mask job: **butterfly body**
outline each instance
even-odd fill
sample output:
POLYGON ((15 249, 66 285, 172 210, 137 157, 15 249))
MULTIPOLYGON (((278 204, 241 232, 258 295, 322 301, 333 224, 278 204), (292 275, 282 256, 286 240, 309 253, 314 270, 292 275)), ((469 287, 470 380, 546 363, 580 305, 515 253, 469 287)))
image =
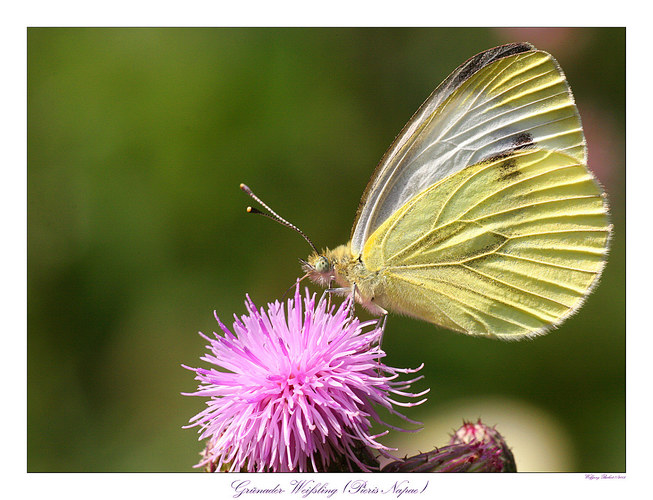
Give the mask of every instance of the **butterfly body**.
POLYGON ((354 294, 357 301, 376 315, 390 311, 412 316, 464 334, 511 339, 536 336, 553 328, 578 309, 597 282, 604 266, 611 230, 605 193, 587 167, 587 150, 580 117, 564 74, 553 57, 523 42, 489 49, 466 61, 433 92, 399 134, 378 165, 362 197, 348 244, 310 256, 303 269, 311 280, 345 294, 354 294))

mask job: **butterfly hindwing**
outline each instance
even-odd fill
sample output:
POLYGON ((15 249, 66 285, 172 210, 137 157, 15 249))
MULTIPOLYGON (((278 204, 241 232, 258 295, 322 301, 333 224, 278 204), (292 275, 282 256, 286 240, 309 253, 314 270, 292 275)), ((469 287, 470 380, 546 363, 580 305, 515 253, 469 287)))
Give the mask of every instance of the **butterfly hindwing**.
POLYGON ((381 225, 367 241, 362 254, 363 262, 370 272, 382 272, 386 285, 378 304, 391 304, 393 309, 464 333, 512 338, 540 334, 549 326, 559 322, 579 307, 603 268, 610 228, 607 219, 607 209, 602 191, 585 165, 578 159, 558 151, 527 149, 485 160, 453 174, 414 196, 381 225))

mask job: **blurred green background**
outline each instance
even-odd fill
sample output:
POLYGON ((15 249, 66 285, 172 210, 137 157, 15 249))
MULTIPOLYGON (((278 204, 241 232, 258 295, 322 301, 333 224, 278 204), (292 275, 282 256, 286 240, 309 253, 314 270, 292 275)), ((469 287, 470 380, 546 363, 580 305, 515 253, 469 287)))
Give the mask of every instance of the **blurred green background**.
MULTIPOLYGON (((480 416, 498 428, 514 446, 518 467, 540 422, 546 423, 541 443, 563 442, 553 450, 533 440, 534 456, 550 453, 550 465, 521 466, 522 470, 625 471, 625 29, 276 29, 97 29, 31 28, 28 34, 28 471, 191 471, 202 447, 194 430, 180 429, 205 403, 179 394, 195 390, 194 375, 179 365, 199 366, 205 343, 196 333, 216 330, 213 309, 228 323, 232 313, 243 314, 245 292, 261 305, 279 298, 300 274, 298 258, 309 254, 308 244, 287 229, 244 212, 250 201, 237 187, 245 181, 273 208, 303 229, 319 247, 346 243, 361 192, 386 148, 425 98, 456 66, 480 51, 510 41, 529 41, 557 57, 574 91, 589 142, 590 165, 608 191, 615 229, 609 261, 601 283, 581 311, 552 333, 532 341, 510 343, 463 337, 411 319, 391 315, 384 340, 390 366, 405 367, 426 363, 418 389, 431 388, 428 403, 404 412, 426 424, 449 414, 448 429, 480 416), (526 437, 525 444, 514 443, 520 430, 526 437)), ((424 451, 447 441, 447 434, 426 439, 411 435, 415 448, 424 451)))

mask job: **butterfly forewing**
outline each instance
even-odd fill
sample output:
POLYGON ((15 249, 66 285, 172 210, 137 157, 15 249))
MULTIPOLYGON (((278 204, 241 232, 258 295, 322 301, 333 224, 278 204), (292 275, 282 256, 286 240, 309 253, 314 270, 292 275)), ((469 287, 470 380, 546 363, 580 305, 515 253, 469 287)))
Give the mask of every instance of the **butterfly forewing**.
POLYGON ((526 44, 513 44, 481 53, 453 73, 427 100, 407 125, 386 154, 367 187, 352 232, 352 253, 359 254, 371 234, 387 219, 417 193, 468 166, 497 155, 533 147, 562 151, 582 164, 586 163, 586 147, 579 116, 566 80, 556 61, 548 54, 537 50, 526 44))

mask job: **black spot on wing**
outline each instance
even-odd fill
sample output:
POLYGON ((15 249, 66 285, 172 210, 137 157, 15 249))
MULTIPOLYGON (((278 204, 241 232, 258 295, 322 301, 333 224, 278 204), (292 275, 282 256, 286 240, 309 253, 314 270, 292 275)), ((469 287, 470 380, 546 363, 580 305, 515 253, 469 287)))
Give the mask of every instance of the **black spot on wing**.
POLYGON ((451 83, 453 88, 457 88, 458 87, 473 74, 477 71, 482 68, 481 62, 476 59, 482 54, 479 54, 470 60, 462 66, 459 72, 455 76, 455 77, 451 83))
POLYGON ((529 51, 534 50, 534 46, 527 42, 517 42, 503 45, 495 48, 497 52, 497 56, 494 58, 497 59, 502 58, 521 53, 529 51))
POLYGON ((499 181, 508 181, 520 176, 521 173, 514 158, 509 158, 501 163, 497 166, 499 173, 499 181))
POLYGON ((513 138, 514 147, 513 149, 514 151, 519 150, 531 148, 535 146, 532 134, 526 132, 522 132, 513 138))
POLYGON ((513 150, 509 149, 492 155, 483 159, 481 163, 490 163, 498 161, 502 159, 508 158, 513 155, 513 150))
POLYGON ((486 50, 474 56, 460 66, 452 75, 453 79, 449 82, 444 82, 450 84, 454 89, 459 86, 472 75, 486 66, 500 59, 513 55, 534 50, 533 45, 526 43, 512 43, 486 50))
POLYGON ((535 147, 536 145, 531 134, 527 132, 522 132, 508 139, 507 148, 482 159, 481 162, 494 162, 511 156, 520 150, 529 149, 535 147))

